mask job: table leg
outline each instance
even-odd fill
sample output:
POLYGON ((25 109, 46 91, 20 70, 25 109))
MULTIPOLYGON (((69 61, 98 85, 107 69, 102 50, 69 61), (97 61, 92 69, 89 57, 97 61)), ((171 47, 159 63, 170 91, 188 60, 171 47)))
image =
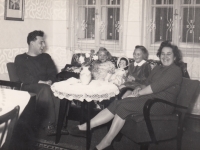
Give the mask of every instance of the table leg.
POLYGON ((68 115, 69 107, 70 102, 68 100, 64 99, 60 101, 59 115, 58 118, 56 133, 56 137, 55 142, 56 144, 59 143, 61 135, 61 131, 63 124, 64 118, 65 120, 66 115, 68 115))
POLYGON ((84 100, 81 104, 81 115, 80 124, 86 123, 85 122, 85 105, 86 101, 84 100))
POLYGON ((90 113, 91 109, 90 106, 91 102, 87 102, 87 132, 86 145, 86 149, 89 150, 91 142, 91 136, 90 123, 90 113))

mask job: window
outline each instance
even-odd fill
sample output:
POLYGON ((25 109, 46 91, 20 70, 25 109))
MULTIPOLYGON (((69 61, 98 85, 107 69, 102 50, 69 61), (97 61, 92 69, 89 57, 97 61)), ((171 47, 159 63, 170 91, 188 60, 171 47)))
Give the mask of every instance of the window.
POLYGON ((162 41, 168 40, 179 46, 183 52, 183 53, 188 54, 195 55, 196 53, 200 53, 199 49, 200 47, 200 16, 199 18, 200 12, 200 0, 149 0, 151 1, 146 0, 146 5, 151 7, 147 8, 147 35, 146 40, 148 47, 151 51, 159 46, 162 41))
POLYGON ((75 34, 74 41, 74 47, 82 50, 98 49, 100 47, 105 47, 112 51, 117 51, 121 50, 122 42, 122 8, 122 0, 77 0, 74 4, 75 8, 74 23, 74 30, 75 34))

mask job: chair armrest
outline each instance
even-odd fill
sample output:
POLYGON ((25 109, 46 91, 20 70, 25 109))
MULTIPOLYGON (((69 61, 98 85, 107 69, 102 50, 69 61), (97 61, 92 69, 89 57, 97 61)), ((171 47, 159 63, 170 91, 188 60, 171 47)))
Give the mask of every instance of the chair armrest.
POLYGON ((148 131, 151 138, 152 142, 157 143, 157 142, 153 128, 150 118, 150 112, 151 108, 155 103, 159 102, 164 103, 171 106, 176 108, 187 109, 187 107, 182 106, 169 102, 165 100, 154 98, 156 99, 151 99, 147 100, 143 108, 143 112, 145 121, 147 126, 148 131))
POLYGON ((10 81, 0 80, 0 86, 7 86, 11 88, 12 89, 21 90, 22 84, 21 82, 14 82, 10 81))

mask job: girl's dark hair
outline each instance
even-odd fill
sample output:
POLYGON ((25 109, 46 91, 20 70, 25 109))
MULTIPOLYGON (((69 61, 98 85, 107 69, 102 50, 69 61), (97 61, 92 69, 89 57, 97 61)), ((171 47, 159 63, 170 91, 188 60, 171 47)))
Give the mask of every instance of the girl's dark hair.
POLYGON ((162 50, 164 47, 168 47, 172 49, 173 53, 175 58, 174 63, 179 66, 182 65, 183 61, 182 60, 182 56, 181 52, 177 46, 170 43, 172 42, 168 41, 165 41, 163 42, 162 42, 157 52, 157 56, 160 58, 162 51, 162 50))
MULTIPOLYGON (((128 60, 126 58, 122 57, 120 60, 120 61, 123 60, 127 63, 125 64, 128 65, 128 60)), ((129 69, 128 68, 128 66, 123 69, 125 70, 129 69)), ((119 65, 118 63, 118 67, 119 69, 119 65)))
POLYGON ((134 52, 136 49, 140 49, 143 53, 143 59, 146 60, 147 60, 149 55, 148 51, 144 46, 138 45, 134 47, 136 48, 135 49, 134 52))

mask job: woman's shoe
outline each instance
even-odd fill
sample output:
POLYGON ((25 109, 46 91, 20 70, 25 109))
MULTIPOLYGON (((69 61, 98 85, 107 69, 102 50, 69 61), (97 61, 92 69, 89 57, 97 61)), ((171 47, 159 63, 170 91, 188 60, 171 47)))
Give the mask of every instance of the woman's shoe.
MULTIPOLYGON (((113 146, 111 145, 108 146, 102 150, 114 150, 113 146)), ((96 147, 92 150, 98 150, 96 147)))
POLYGON ((108 146, 102 150, 114 150, 114 147, 111 145, 108 146))
POLYGON ((84 137, 86 138, 86 131, 80 130, 77 125, 76 127, 74 127, 69 130, 69 134, 73 136, 84 137))

